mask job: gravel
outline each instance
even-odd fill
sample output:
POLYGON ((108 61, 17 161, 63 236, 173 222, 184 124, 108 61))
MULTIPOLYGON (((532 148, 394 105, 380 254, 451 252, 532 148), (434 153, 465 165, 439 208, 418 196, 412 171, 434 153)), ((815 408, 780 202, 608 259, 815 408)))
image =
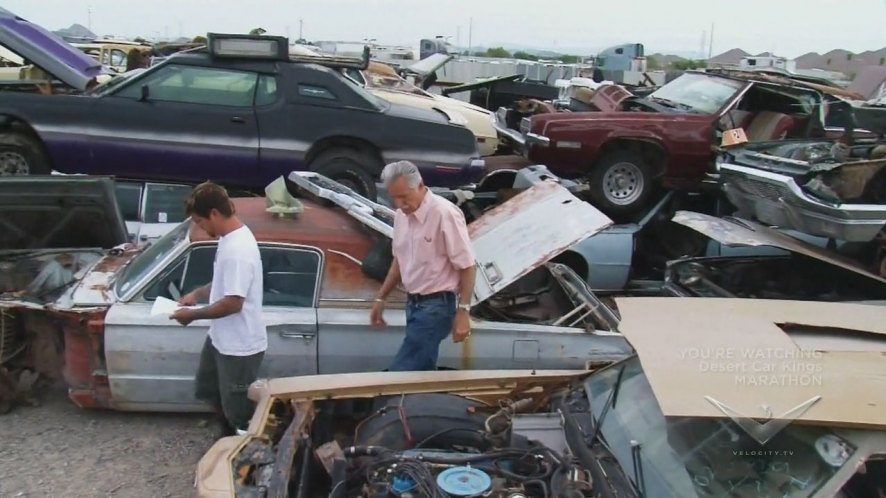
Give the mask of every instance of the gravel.
POLYGON ((38 407, 19 406, 9 414, 0 416, 0 498, 69 497, 177 497, 194 496, 194 473, 198 460, 217 438, 218 431, 205 414, 120 413, 76 408, 67 398, 65 388, 54 388, 42 395, 42 404, 38 407))

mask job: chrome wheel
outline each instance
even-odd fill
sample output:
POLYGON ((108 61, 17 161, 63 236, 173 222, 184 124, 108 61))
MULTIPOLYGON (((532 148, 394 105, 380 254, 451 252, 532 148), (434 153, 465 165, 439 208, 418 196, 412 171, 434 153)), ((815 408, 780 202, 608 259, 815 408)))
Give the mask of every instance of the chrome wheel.
POLYGON ((603 180, 603 192, 606 200, 613 204, 623 206, 632 204, 640 198, 644 188, 644 177, 640 168, 632 163, 621 162, 610 166, 604 175, 603 180))
POLYGON ((30 169, 28 161, 21 153, 12 151, 6 151, 4 152, 0 152, 0 176, 14 176, 29 175, 30 169))

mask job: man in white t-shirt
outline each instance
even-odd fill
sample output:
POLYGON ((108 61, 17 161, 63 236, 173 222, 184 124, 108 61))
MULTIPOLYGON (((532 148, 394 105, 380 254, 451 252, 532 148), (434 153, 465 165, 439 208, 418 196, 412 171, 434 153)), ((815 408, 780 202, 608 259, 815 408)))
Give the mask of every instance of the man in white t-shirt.
POLYGON ((196 377, 196 398, 213 403, 227 421, 229 433, 244 432, 254 409, 247 395, 248 386, 256 380, 267 345, 267 335, 261 313, 263 297, 263 267, 257 241, 250 230, 236 217, 233 204, 224 188, 209 181, 196 187, 185 202, 185 210, 193 222, 212 237, 219 238, 213 269, 212 282, 185 295, 178 301, 185 306, 193 306, 208 299, 209 306, 197 308, 181 308, 170 317, 185 326, 196 320, 206 319, 211 320, 208 336, 204 344, 196 377))

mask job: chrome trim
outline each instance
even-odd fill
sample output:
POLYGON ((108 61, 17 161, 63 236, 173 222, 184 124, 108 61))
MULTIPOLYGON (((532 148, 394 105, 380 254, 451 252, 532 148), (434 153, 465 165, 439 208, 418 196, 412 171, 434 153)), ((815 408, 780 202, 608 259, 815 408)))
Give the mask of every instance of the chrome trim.
POLYGON ((528 144, 541 146, 548 147, 551 141, 548 137, 530 132, 526 134, 525 142, 528 144))

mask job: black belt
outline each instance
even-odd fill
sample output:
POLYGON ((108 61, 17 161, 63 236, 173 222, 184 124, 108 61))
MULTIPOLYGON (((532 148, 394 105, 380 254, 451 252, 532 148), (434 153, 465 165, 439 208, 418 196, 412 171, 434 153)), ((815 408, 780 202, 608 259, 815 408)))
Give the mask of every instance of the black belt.
POLYGON ((438 298, 455 297, 455 293, 451 291, 441 291, 428 294, 408 294, 408 297, 412 299, 417 301, 421 301, 438 298))

